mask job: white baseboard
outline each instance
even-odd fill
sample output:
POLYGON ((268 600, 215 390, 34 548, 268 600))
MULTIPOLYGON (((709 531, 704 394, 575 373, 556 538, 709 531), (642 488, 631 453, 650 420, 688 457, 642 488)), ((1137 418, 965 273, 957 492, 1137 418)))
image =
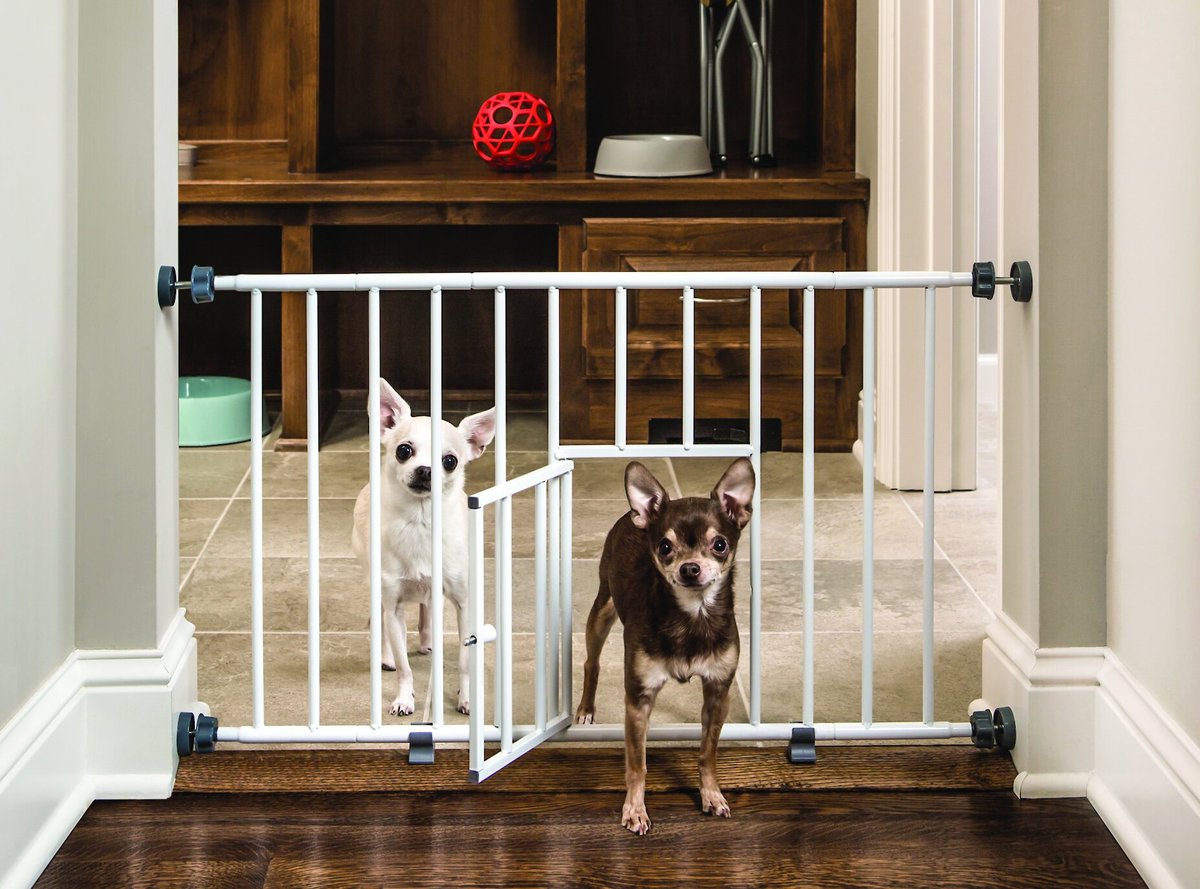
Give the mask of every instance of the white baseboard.
POLYGON ((1099 675, 1105 661, 1105 648, 1040 648, 1002 612, 990 627, 984 644, 983 671, 984 699, 992 706, 1011 706, 1017 724, 1017 743, 1012 753, 1018 772, 1013 791, 1023 798, 1054 797, 1084 797, 1093 764, 1094 704, 1099 675))
POLYGON ((1170 718, 1108 648, 1039 648, 1003 613, 989 628, 984 648, 984 703, 989 707, 1012 706, 1017 726, 1017 743, 1012 756, 1019 772, 1013 791, 1022 798, 1087 797, 1149 886, 1175 889, 1194 885, 1200 870, 1200 748, 1170 718))
POLYGON ((1086 795, 1150 887, 1194 887, 1200 871, 1200 747, 1165 712, 1111 652, 1103 669, 1096 705, 1096 739, 1095 768, 1086 795))
POLYGON ((179 611, 157 649, 130 651, 75 651, 0 731, 0 863, 0 888, 31 886, 93 801, 97 799, 128 798, 163 798, 170 795, 178 762, 174 741, 176 714, 196 700, 196 648, 194 628, 179 611))

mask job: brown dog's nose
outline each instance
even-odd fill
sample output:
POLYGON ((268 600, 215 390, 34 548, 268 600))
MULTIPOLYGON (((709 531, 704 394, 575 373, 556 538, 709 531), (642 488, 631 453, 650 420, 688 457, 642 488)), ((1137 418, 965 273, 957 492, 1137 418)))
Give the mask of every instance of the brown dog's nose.
POLYGON ((695 562, 687 562, 680 565, 679 570, 680 578, 685 582, 693 582, 699 578, 701 571, 701 566, 695 562))

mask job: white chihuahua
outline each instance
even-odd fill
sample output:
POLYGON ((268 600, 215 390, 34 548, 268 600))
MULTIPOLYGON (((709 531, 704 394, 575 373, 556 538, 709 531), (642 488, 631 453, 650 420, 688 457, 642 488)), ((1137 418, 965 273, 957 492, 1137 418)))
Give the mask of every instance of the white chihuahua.
MULTIPOLYGON (((383 667, 397 670, 400 687, 389 711, 394 716, 414 713, 413 677, 407 654, 405 603, 419 603, 420 652, 428 653, 433 646, 428 610, 431 600, 431 459, 431 417, 413 417, 410 407, 382 377, 380 381, 380 421, 383 450, 381 482, 381 578, 383 629, 383 667)), ((464 487, 464 467, 482 454, 495 435, 495 408, 467 417, 456 427, 443 420, 440 456, 443 483, 442 566, 444 596, 456 607, 460 642, 466 639, 467 570, 467 503, 464 487)), ((361 564, 369 571, 369 533, 370 485, 362 489, 355 504, 352 547, 361 564)), ((460 643, 458 662, 460 679, 457 701, 458 712, 469 713, 468 674, 469 650, 460 643)))

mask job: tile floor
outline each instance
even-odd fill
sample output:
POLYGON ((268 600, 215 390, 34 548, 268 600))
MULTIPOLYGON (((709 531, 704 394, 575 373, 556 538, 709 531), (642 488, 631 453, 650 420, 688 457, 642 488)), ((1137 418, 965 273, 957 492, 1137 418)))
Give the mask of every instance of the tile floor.
MULTIPOLYGON (((198 631, 200 696, 227 726, 251 722, 250 671, 249 447, 242 445, 180 451, 181 599, 198 631)), ((936 496, 935 626, 936 634, 935 719, 961 721, 980 690, 981 642, 997 602, 994 419, 981 417, 980 490, 936 496)), ((368 723, 370 695, 367 583, 349 548, 352 505, 368 474, 366 416, 358 411, 337 413, 320 454, 322 723, 368 723)), ((861 665, 861 469, 850 454, 816 455, 815 618, 815 714, 818 722, 859 721, 861 665)), ((264 464, 264 594, 266 719, 269 724, 304 724, 307 720, 307 593, 306 454, 265 452, 264 464)), ((763 592, 762 717, 770 722, 800 718, 802 670, 802 478, 800 454, 769 453, 763 456, 762 489, 763 592)), ((875 718, 879 721, 919 719, 921 692, 921 494, 876 490, 875 718)), ((585 618, 595 592, 596 564, 606 529, 626 508, 621 481, 625 461, 577 461, 575 476, 573 599, 576 691, 579 686, 585 618)), ((532 722, 532 494, 514 503, 515 720, 532 722)), ((708 492, 728 461, 693 458, 645 461, 675 496, 708 492)), ((512 412, 509 417, 509 476, 540 466, 545 448, 544 414, 512 412)), ((617 723, 622 719, 620 631, 612 633, 603 658, 597 718, 617 723)), ((664 689, 653 718, 657 722, 697 721, 701 690, 693 683, 664 689)), ((730 721, 746 720, 749 685, 747 573, 742 571, 738 602, 743 651, 730 721)), ((385 722, 429 721, 429 657, 413 654, 418 713, 405 719, 385 715, 394 691, 394 674, 384 673, 385 722)), ((453 710, 456 682, 454 609, 448 609, 445 680, 447 722, 466 721, 453 710)), ((469 491, 488 486, 495 470, 490 451, 469 468, 469 491)))

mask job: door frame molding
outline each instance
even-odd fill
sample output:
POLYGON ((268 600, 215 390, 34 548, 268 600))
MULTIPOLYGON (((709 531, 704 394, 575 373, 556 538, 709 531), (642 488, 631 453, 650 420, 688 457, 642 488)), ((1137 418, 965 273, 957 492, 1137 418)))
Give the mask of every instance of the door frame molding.
MULTIPOLYGON (((963 269, 981 254, 979 222, 981 167, 978 75, 979 20, 978 7, 939 0, 918 3, 878 0, 876 86, 878 106, 873 197, 876 225, 875 266, 882 269, 963 269)), ((891 489, 920 489, 923 485, 923 396, 924 312, 922 302, 892 290, 877 291, 877 478, 891 489)), ((976 487, 976 432, 977 304, 960 293, 938 295, 935 385, 935 488, 940 491, 976 487)))

